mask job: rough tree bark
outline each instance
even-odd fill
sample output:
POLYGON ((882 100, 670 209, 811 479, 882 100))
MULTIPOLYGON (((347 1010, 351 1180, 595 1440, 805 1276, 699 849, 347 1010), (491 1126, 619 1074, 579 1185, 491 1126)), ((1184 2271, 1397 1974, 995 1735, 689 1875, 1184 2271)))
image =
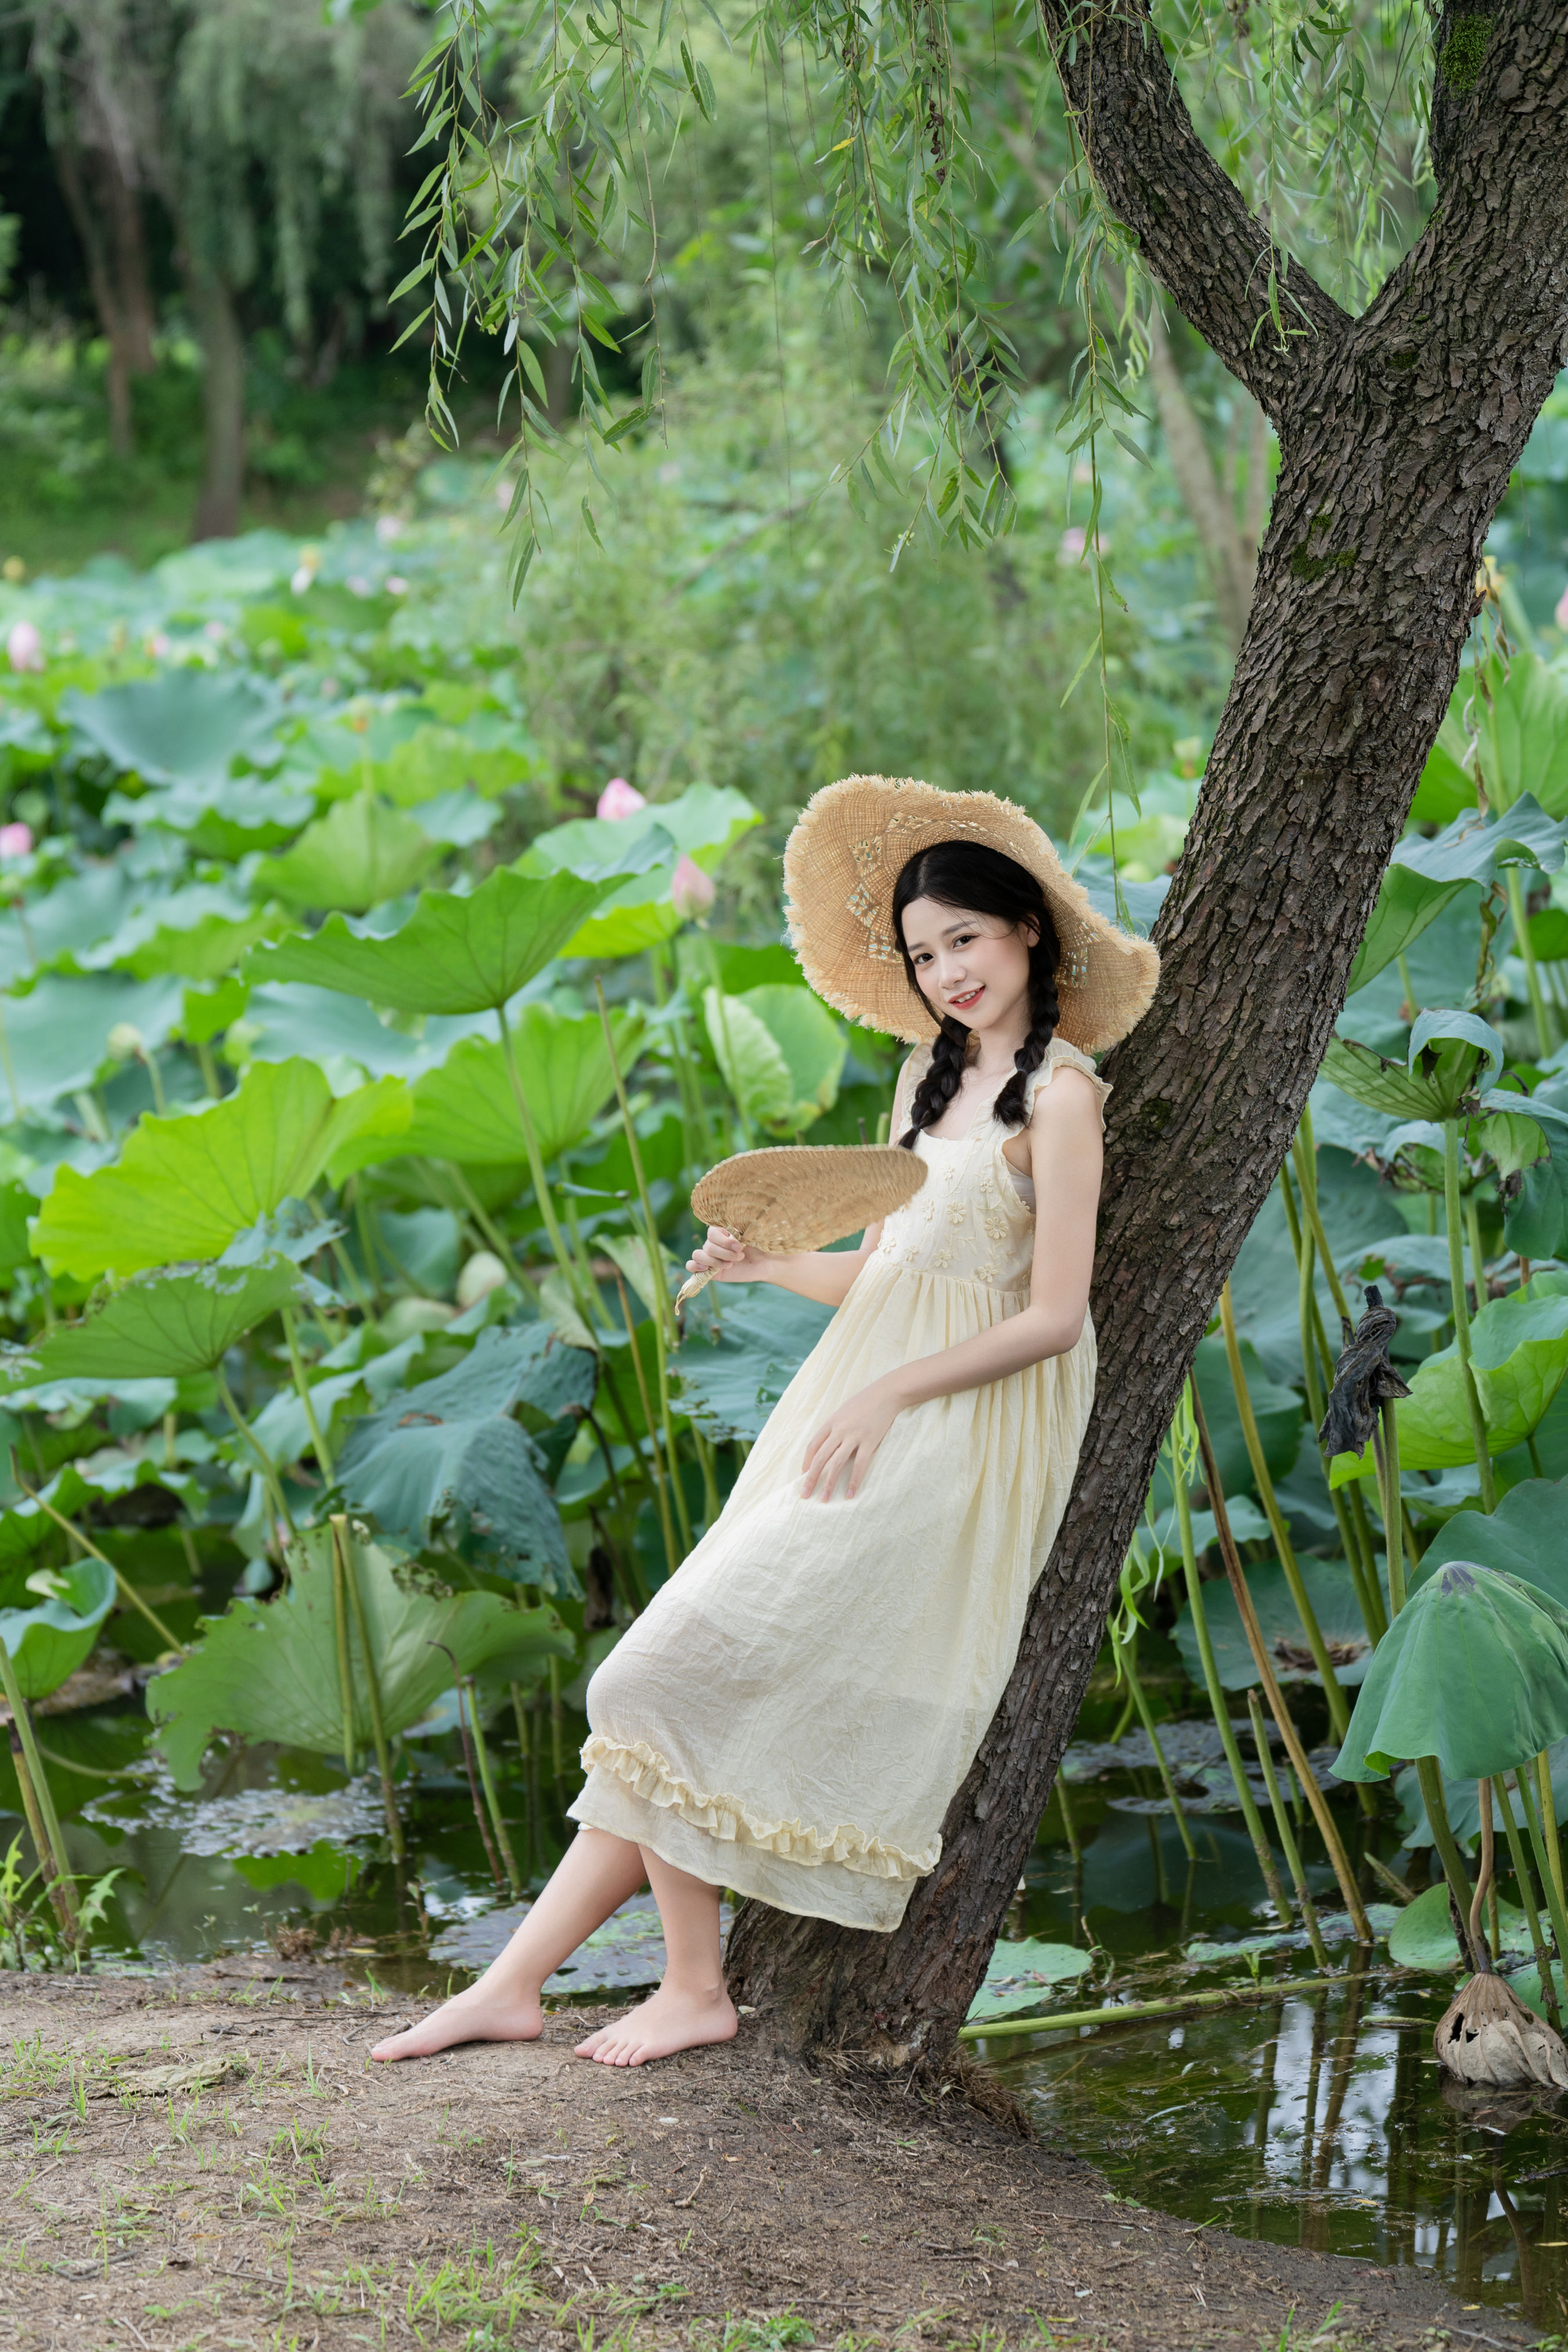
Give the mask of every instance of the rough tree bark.
POLYGON ((134 446, 131 381, 153 368, 153 336, 154 319, 140 190, 126 175, 120 156, 110 144, 76 146, 61 141, 54 149, 55 166, 84 252, 93 304, 110 349, 107 382, 110 446, 116 456, 130 457, 134 446))
POLYGON ((203 352, 204 469, 192 526, 192 541, 236 535, 239 528, 245 463, 245 343, 233 293, 220 273, 209 267, 185 262, 184 274, 195 324, 203 352))
POLYGON ((1116 1091, 1092 1304, 1101 1348, 1097 1401, 1068 1516, 1037 1590, 1011 1683, 944 1823, 942 1861, 916 1888, 903 1927, 881 1937, 745 1906, 731 1937, 730 1983, 785 2047, 838 2042, 898 2062, 942 2047, 961 2021, 983 1972, 1071 1731, 1160 1442, 1218 1291, 1282 1161, 1342 1003, 1351 964, 1458 672, 1486 529, 1568 346, 1568 17, 1561 0, 1501 0, 1478 37, 1474 0, 1438 22, 1435 152, 1442 194, 1428 228, 1361 319, 1349 318, 1270 238, 1196 136, 1142 0, 1039 0, 1091 165, 1109 205, 1137 236, 1148 267, 1277 426, 1282 463, 1247 628, 1186 848, 1156 929, 1164 963, 1156 1007, 1107 1065, 1116 1091), (1258 324, 1270 265, 1280 271, 1286 338, 1258 324))

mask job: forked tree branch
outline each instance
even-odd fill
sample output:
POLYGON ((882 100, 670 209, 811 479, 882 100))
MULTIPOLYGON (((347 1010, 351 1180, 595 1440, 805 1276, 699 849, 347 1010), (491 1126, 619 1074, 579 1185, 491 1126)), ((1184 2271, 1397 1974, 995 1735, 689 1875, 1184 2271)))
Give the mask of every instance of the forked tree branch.
POLYGON ((1115 215, 1135 235, 1144 261, 1198 332, 1281 430, 1324 357, 1337 349, 1352 320, 1247 209, 1237 188, 1203 143, 1193 123, 1144 0, 1037 0, 1068 105, 1094 176, 1115 215), (1270 274, 1278 286, 1279 326, 1270 313, 1270 274))

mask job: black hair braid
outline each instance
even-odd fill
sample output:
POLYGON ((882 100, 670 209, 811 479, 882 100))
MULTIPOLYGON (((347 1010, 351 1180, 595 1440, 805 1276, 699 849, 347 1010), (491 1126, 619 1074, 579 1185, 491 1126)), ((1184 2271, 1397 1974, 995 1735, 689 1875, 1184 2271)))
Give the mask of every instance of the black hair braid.
POLYGON ((931 1047, 930 1066, 916 1089, 910 1107, 910 1128, 900 1139, 901 1149, 912 1150, 919 1131, 937 1122, 959 1092, 971 1032, 952 1016, 945 1016, 931 1047))
POLYGON ((1039 953, 1039 945, 1031 950, 1030 965, 1031 1030, 1015 1057, 1015 1073, 997 1096, 992 1115, 1005 1127, 1017 1127, 1026 1122, 1026 1088, 1027 1079, 1042 1064, 1060 1021, 1056 976, 1057 954, 1054 935, 1050 938, 1048 959, 1039 953))

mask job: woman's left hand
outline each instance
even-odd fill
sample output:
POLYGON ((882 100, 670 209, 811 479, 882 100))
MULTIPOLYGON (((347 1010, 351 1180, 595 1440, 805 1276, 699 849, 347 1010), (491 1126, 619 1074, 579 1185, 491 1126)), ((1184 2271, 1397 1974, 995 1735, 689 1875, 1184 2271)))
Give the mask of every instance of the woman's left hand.
POLYGON ((847 1474, 846 1497, 853 1498, 861 1486, 871 1461, 902 1406, 880 1381, 856 1394, 836 1410, 814 1437, 805 1457, 802 1498, 833 1499, 841 1475, 847 1474))

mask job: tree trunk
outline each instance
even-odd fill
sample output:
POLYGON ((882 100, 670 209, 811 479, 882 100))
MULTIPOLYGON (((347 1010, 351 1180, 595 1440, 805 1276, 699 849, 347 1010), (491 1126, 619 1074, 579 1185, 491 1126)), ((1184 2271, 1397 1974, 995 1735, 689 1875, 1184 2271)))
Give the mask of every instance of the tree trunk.
POLYGON ((193 541, 234 536, 239 530, 245 464, 245 353, 243 338, 232 292, 217 271, 191 266, 184 273, 194 321, 204 355, 203 402, 205 437, 203 477, 192 527, 193 541))
POLYGON ((1074 1723, 1155 1457, 1214 1301, 1282 1160, 1343 1000, 1349 970, 1458 672, 1486 529, 1568 345, 1568 22, 1559 0, 1502 0, 1473 85, 1444 101, 1448 176, 1432 222, 1362 320, 1348 319, 1294 262, 1288 267, 1195 135, 1141 0, 1040 0, 1070 106, 1099 183, 1159 279, 1277 425, 1282 463, 1246 635, 1184 854, 1156 929, 1163 966, 1156 1007, 1106 1065, 1115 1088, 1093 1297, 1101 1359, 1096 1401, 1068 1515, 1036 1591, 1010 1684, 944 1822, 942 1862, 915 1889, 902 1927, 882 1937, 745 1906, 731 1937, 730 1985, 788 2046, 836 2042, 902 2061, 944 2046, 965 2012, 1017 1882, 1074 1723), (1284 277, 1288 336, 1258 320, 1271 267, 1284 277))
POLYGON ((109 347, 108 394, 110 446, 116 457, 131 457, 134 445, 131 388, 132 377, 153 370, 153 308, 139 190, 126 179, 112 146, 78 148, 62 140, 54 146, 55 167, 82 247, 94 308, 109 347))

